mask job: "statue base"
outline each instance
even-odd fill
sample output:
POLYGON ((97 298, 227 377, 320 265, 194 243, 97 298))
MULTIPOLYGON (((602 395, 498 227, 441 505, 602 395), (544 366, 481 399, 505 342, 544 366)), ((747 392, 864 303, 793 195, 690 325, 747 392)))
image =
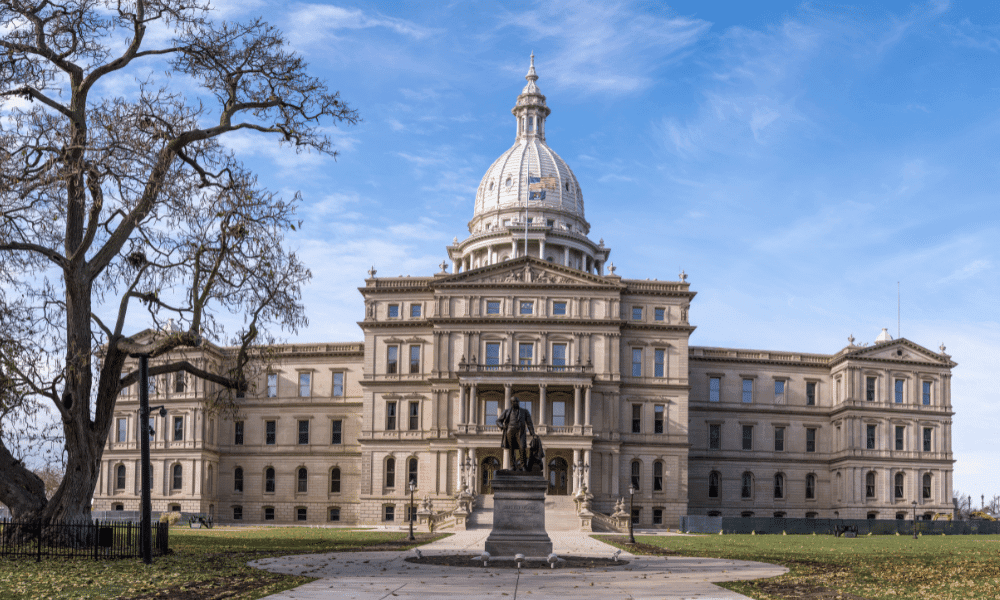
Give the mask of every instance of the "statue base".
POLYGON ((545 493, 548 486, 546 480, 537 473, 503 470, 497 470, 491 482, 494 499, 493 528, 485 543, 485 550, 493 556, 513 556, 519 553, 529 557, 545 557, 552 552, 553 544, 545 529, 545 514, 544 505, 545 493))

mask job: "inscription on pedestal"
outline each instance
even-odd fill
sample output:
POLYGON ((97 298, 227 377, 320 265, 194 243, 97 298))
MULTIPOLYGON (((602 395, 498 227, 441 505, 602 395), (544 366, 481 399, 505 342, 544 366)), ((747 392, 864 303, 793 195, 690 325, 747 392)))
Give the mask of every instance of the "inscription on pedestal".
POLYGON ((501 470, 496 473, 491 483, 494 494, 494 520, 493 529, 486 541, 485 550, 495 556, 512 556, 518 553, 533 557, 547 556, 552 550, 552 542, 545 530, 544 500, 547 483, 540 475, 520 472, 513 472, 501 470))

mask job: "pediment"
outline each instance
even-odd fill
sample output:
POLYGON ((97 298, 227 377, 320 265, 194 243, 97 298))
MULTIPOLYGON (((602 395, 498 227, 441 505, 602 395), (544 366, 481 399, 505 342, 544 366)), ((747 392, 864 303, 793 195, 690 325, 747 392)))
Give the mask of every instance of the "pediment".
POLYGON ((948 354, 937 353, 903 338, 895 340, 850 350, 847 354, 847 358, 887 361, 900 361, 910 363, 922 363, 937 366, 955 366, 948 354))
POLYGON ((621 287, 618 278, 608 278, 593 275, 584 271, 544 261, 531 257, 522 257, 516 259, 475 269, 441 278, 434 282, 434 286, 447 285, 474 285, 515 284, 557 286, 561 285, 574 286, 606 286, 621 287))

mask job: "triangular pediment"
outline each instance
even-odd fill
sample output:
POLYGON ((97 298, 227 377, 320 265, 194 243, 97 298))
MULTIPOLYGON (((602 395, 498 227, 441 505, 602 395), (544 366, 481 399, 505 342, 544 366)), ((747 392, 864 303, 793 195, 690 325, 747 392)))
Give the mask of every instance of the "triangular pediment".
POLYGON ((575 286, 602 286, 621 287, 620 278, 598 276, 576 269, 544 261, 531 257, 522 257, 440 278, 434 281, 434 286, 469 285, 490 285, 575 286))
POLYGON ((910 363, 923 363, 936 366, 955 366, 947 354, 934 352, 904 338, 898 339, 873 345, 851 349, 845 354, 845 358, 861 359, 885 361, 898 361, 910 363))

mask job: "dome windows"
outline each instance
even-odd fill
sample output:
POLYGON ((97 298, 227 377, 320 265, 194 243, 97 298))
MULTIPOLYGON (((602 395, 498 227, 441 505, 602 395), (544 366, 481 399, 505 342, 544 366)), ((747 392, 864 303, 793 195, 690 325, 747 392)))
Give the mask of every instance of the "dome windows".
POLYGON ((490 181, 489 186, 489 191, 493 191, 494 187, 494 182, 492 181, 490 181))
POLYGON ((506 188, 510 189, 509 188, 512 186, 512 177, 508 176, 505 183, 506 188))

